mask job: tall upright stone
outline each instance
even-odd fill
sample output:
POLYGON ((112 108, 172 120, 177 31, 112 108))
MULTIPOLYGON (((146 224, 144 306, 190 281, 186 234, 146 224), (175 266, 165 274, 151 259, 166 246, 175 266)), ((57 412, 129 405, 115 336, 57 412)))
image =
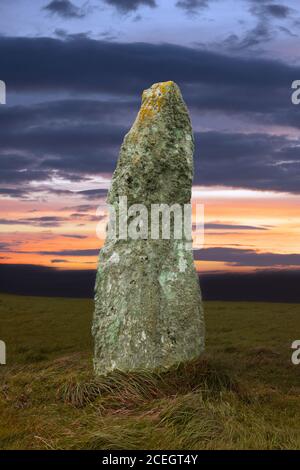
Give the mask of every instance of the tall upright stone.
MULTIPOLYGON (((158 239, 151 238, 151 207, 155 204, 179 205, 181 209, 190 202, 193 171, 193 153, 194 147, 192 129, 187 109, 177 85, 171 81, 156 84, 143 92, 141 108, 131 129, 124 139, 108 196, 108 202, 115 210, 118 221, 120 214, 120 198, 127 198, 127 207, 141 203, 149 210, 149 224, 139 225, 140 235, 137 239, 107 236, 104 246, 100 251, 95 290, 95 310, 92 330, 95 343, 94 366, 96 374, 104 374, 116 368, 121 370, 150 369, 167 367, 179 362, 197 357, 204 349, 204 323, 200 289, 194 265, 192 251, 186 248, 186 239, 164 239, 160 229, 158 239)), ((131 214, 125 229, 135 219, 131 214)), ((170 226, 174 230, 175 220, 174 216, 170 226)))

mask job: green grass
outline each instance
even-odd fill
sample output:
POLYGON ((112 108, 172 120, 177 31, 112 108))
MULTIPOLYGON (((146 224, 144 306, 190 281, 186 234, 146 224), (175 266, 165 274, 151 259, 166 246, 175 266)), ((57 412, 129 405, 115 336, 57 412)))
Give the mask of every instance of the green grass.
POLYGON ((300 305, 285 304, 235 302, 206 302, 207 351, 200 359, 163 372, 122 373, 118 371, 104 378, 94 378, 92 368, 92 344, 90 332, 93 304, 92 300, 64 299, 12 296, 0 294, 0 338, 7 344, 7 365, 0 368, 0 449, 249 449, 300 449, 300 367, 291 364, 291 342, 300 337, 300 305))

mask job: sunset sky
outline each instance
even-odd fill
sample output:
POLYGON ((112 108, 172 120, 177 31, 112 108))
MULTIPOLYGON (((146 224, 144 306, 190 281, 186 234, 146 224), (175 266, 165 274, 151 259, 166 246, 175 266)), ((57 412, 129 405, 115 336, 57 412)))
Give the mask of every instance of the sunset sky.
POLYGON ((0 0, 0 79, 7 83, 6 105, 0 105, 0 262, 4 264, 29 264, 50 266, 61 269, 90 269, 96 267, 98 252, 104 241, 95 234, 100 218, 103 228, 106 223, 105 212, 96 215, 96 207, 104 203, 123 137, 130 127, 139 108, 142 90, 156 82, 172 80, 178 83, 191 114, 196 146, 193 202, 205 204, 205 240, 203 250, 194 245, 197 269, 202 272, 243 271, 274 269, 300 269, 300 107, 291 103, 291 82, 300 79, 300 0, 183 0, 179 1, 157 0, 52 0, 0 0))

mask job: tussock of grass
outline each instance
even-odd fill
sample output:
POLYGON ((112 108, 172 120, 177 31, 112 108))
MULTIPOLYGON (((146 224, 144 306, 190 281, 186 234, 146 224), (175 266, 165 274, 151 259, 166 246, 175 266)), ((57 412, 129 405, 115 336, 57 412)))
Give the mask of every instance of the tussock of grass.
POLYGON ((97 383, 92 381, 88 382, 80 382, 75 379, 68 382, 63 384, 58 390, 58 395, 62 398, 65 403, 68 403, 76 407, 82 407, 93 402, 96 398, 100 396, 101 391, 97 383))
POLYGON ((77 407, 82 407, 99 399, 103 405, 103 409, 123 408, 128 409, 147 404, 152 401, 166 397, 173 397, 195 391, 201 393, 203 397, 220 393, 223 389, 239 391, 239 387, 237 382, 225 372, 216 368, 207 360, 201 359, 182 364, 165 371, 156 371, 152 372, 146 371, 124 372, 116 370, 106 376, 80 380, 73 376, 59 387, 58 396, 65 402, 77 407))
POLYGON ((160 414, 160 423, 176 430, 176 434, 179 438, 184 449, 190 445, 194 447, 200 442, 207 442, 214 439, 221 434, 223 427, 221 416, 218 409, 214 409, 203 401, 202 394, 196 393, 190 393, 168 403, 162 410, 160 414))
POLYGON ((0 368, 0 420, 0 449, 175 449, 300 449, 300 435, 299 428, 300 408, 299 367, 292 366, 290 360, 290 345, 300 327, 299 305, 234 303, 210 302, 206 304, 207 340, 207 353, 199 359, 162 371, 139 371, 127 373, 116 371, 104 377, 95 377, 92 368, 92 347, 90 333, 92 302, 83 300, 24 298, 1 295, 2 302, 0 338, 6 341, 8 353, 8 365, 0 368))

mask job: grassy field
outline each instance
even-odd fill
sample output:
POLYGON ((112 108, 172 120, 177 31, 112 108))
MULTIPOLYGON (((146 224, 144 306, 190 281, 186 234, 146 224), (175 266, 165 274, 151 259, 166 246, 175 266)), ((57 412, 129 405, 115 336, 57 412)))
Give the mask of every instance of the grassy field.
POLYGON ((300 366, 292 365, 290 347, 293 340, 300 339, 300 305, 292 304, 206 302, 207 345, 206 354, 198 360, 164 372, 125 374, 116 372, 105 378, 94 379, 92 368, 92 345, 90 332, 93 304, 91 300, 28 297, 0 295, 0 339, 5 341, 7 346, 7 365, 0 368, 0 449, 233 449, 300 449, 300 366))

